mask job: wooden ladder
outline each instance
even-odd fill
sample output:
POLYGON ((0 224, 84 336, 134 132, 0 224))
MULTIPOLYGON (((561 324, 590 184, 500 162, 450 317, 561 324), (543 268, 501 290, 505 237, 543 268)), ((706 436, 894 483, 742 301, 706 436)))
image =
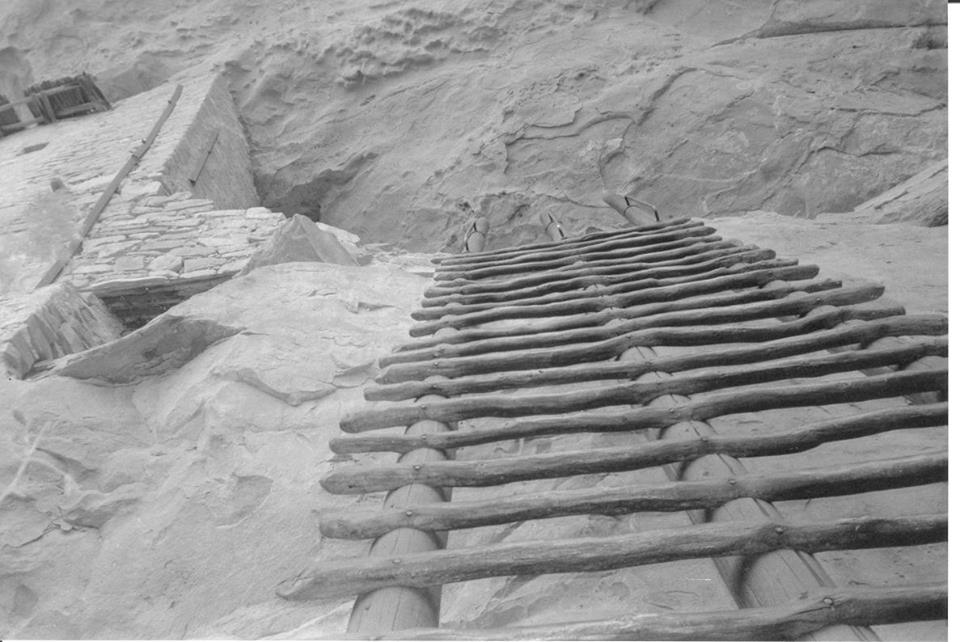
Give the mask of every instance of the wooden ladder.
POLYGON ((906 315, 902 307, 881 301, 883 286, 818 278, 818 267, 778 258, 773 251, 724 239, 701 220, 673 219, 652 225, 565 239, 553 229, 551 242, 439 259, 434 286, 427 290, 410 335, 419 338, 382 359, 378 385, 364 392, 372 407, 344 417, 331 447, 337 453, 397 452, 396 465, 342 467, 321 482, 327 491, 340 494, 388 492, 382 510, 327 513, 320 524, 324 537, 374 539, 368 558, 321 561, 280 586, 281 597, 300 600, 357 594, 348 633, 397 639, 763 639, 806 636, 812 639, 878 639, 871 625, 946 618, 946 584, 837 586, 815 554, 828 551, 928 545, 946 541, 947 521, 944 513, 876 514, 811 521, 787 514, 788 501, 832 497, 946 482, 948 457, 937 441, 946 427, 947 321, 943 315, 906 315), (439 595, 444 584, 504 576, 601 571, 711 557, 739 609, 706 612, 630 613, 607 619, 485 630, 439 629, 439 595), (687 526, 623 534, 489 544, 446 550, 448 532, 572 515, 622 516, 644 511, 688 514, 687 526), (863 440, 904 430, 933 435, 934 448, 798 468, 796 454, 844 441, 851 451, 863 440), (662 482, 530 492, 517 485, 495 498, 458 502, 455 490, 646 469, 662 470, 662 482), (615 444, 495 458, 452 457, 485 445, 528 443, 573 434, 623 437, 615 444), (778 412, 807 407, 833 408, 821 421, 787 425, 778 412), (730 416, 755 412, 763 430, 729 431, 730 416), (752 473, 751 457, 784 463, 752 473))

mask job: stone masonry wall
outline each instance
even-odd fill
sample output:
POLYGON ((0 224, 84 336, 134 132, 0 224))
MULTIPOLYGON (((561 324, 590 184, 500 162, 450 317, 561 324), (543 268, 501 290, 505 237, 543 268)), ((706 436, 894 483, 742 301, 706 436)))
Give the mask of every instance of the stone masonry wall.
MULTIPOLYGON (((0 139, 0 294, 29 293, 72 236, 76 234, 84 217, 163 112, 176 85, 169 83, 117 103, 112 110, 29 129, 0 139), (56 206, 50 208, 51 180, 61 180, 65 188, 57 191, 56 206)), ((96 245, 106 237, 120 236, 124 232, 109 229, 114 220, 122 229, 135 208, 144 208, 143 199, 186 189, 214 202, 204 209, 255 207, 258 203, 250 169, 247 146, 224 83, 215 75, 184 82, 181 96, 150 149, 122 183, 119 192, 113 196, 86 243, 96 245), (194 192, 187 179, 199 167, 203 136, 218 129, 219 137, 198 179, 199 191, 194 192)))
POLYGON ((161 173, 161 181, 169 193, 189 190, 195 197, 209 199, 220 208, 249 208, 260 204, 252 179, 253 172, 246 140, 225 80, 215 76, 196 115, 172 153, 168 156, 161 173))
POLYGON ((53 359, 98 345, 120 337, 123 329, 97 297, 83 294, 67 283, 58 283, 37 290, 30 294, 9 298, 0 297, 0 376, 23 378, 38 361, 53 359))
POLYGON ((210 200, 193 198, 189 193, 181 192, 168 196, 152 196, 141 199, 128 212, 114 211, 97 225, 61 278, 82 289, 113 281, 123 281, 145 277, 188 278, 235 273, 242 268, 258 245, 268 238, 284 219, 283 215, 260 207, 220 210, 210 200))

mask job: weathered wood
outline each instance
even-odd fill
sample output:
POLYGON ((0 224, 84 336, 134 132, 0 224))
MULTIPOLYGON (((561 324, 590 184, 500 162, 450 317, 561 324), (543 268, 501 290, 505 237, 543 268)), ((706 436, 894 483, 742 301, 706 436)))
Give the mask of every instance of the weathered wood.
MULTIPOLYGON (((561 270, 542 272, 501 280, 476 281, 460 280, 447 282, 429 287, 424 293, 424 297, 431 297, 501 295, 531 287, 540 286, 562 285, 575 278, 581 277, 632 274, 660 277, 696 273, 719 266, 718 261, 752 256, 759 252, 763 252, 762 258, 775 258, 775 252, 758 250, 755 246, 745 246, 725 243, 721 248, 709 249, 693 254, 692 260, 672 261, 664 265, 651 264, 638 258, 623 260, 610 265, 598 267, 592 264, 574 265, 561 270)), ((797 264, 796 259, 790 264, 797 264)))
POLYGON ((445 261, 437 269, 438 275, 452 272, 465 273, 494 267, 517 266, 536 266, 544 262, 562 260, 574 259, 571 263, 578 259, 611 258, 607 253, 615 250, 648 251, 642 248, 655 247, 663 243, 687 238, 704 237, 714 235, 716 230, 699 223, 691 223, 650 234, 637 234, 620 236, 615 238, 575 244, 559 243, 550 248, 507 255, 481 257, 471 254, 459 261, 445 261))
MULTIPOLYGON (((436 626, 439 621, 441 586, 414 588, 400 586, 388 586, 360 595, 354 604, 348 624, 348 632, 369 635, 410 627, 436 626)), ((382 533, 371 545, 369 556, 390 556, 436 550, 446 545, 446 534, 422 529, 401 528, 382 533)), ((449 501, 449 492, 442 487, 414 483, 397 487, 389 492, 383 503, 385 511, 397 506, 412 504, 425 505, 449 501)), ((418 466, 448 460, 446 451, 423 447, 402 454, 398 461, 399 465, 418 466)), ((442 433, 451 429, 449 424, 430 421, 412 422, 405 430, 405 436, 413 438, 423 435, 442 433)), ((422 398, 425 403, 438 397, 429 395, 422 398)))
POLYGON ((707 395, 684 406, 666 409, 654 408, 635 409, 616 415, 592 413, 519 421, 491 428, 458 431, 441 435, 427 435, 418 440, 383 434, 361 437, 338 437, 331 440, 331 450, 340 453, 383 451, 404 452, 412 448, 427 446, 442 449, 448 449, 512 439, 569 433, 626 431, 650 428, 664 428, 682 421, 703 420, 724 415, 781 408, 838 403, 850 403, 871 399, 894 397, 932 390, 947 390, 947 369, 929 371, 901 372, 855 379, 776 387, 759 387, 751 390, 707 395))
MULTIPOLYGON (((545 332, 528 338, 519 346, 508 338, 496 340, 497 344, 480 344, 485 348, 505 349, 510 351, 451 358, 437 358, 429 362, 399 364, 388 367, 375 379, 379 383, 393 383, 413 379, 423 379, 433 374, 451 377, 502 371, 561 366, 600 361, 615 357, 634 345, 698 345, 722 342, 725 335, 715 331, 716 337, 710 337, 709 331, 686 333, 676 331, 676 326, 708 325, 748 321, 772 317, 803 314, 823 305, 851 305, 875 299, 882 295, 882 286, 862 286, 853 288, 843 288, 788 298, 734 305, 743 300, 738 293, 716 297, 730 305, 668 312, 633 319, 629 331, 621 334, 618 328, 574 330, 554 334, 545 332), (517 348, 531 344, 537 347, 527 349, 517 348), (565 344, 577 340, 572 346, 565 344), (679 343, 686 339, 692 343, 679 343), (539 347, 544 345, 561 347, 539 347)), ((767 293, 783 292, 783 296, 799 289, 784 287, 767 293)), ((759 291, 747 291, 748 298, 759 291)))
MULTIPOLYGON (((763 285, 772 280, 800 280, 815 277, 820 270, 815 266, 784 266, 775 261, 752 264, 720 270, 693 278, 687 277, 680 279, 645 279, 614 285, 591 285, 590 290, 570 291, 514 300, 508 303, 463 305, 457 304, 420 309, 410 315, 414 320, 440 319, 448 315, 459 316, 500 313, 492 318, 521 318, 527 315, 517 310, 536 310, 535 316, 555 316, 550 312, 556 309, 563 310, 557 315, 568 314, 562 304, 571 305, 576 312, 597 311, 597 303, 587 304, 599 300, 608 305, 613 303, 617 307, 626 307, 654 301, 659 301, 739 288, 763 285)), ((483 322, 483 316, 473 316, 474 321, 483 322)))
POLYGON ((787 547, 811 552, 923 544, 944 541, 947 534, 947 518, 945 514, 889 518, 862 517, 806 524, 776 523, 740 523, 706 524, 619 536, 511 543, 396 557, 392 559, 373 558, 345 560, 318 564, 311 570, 281 584, 276 593, 283 599, 306 600, 356 594, 386 586, 424 587, 497 576, 602 571, 686 559, 728 555, 758 555, 787 547))
MULTIPOLYGON (((640 227, 632 226, 620 229, 597 232, 570 238, 564 244, 573 247, 582 247, 603 240, 631 236, 641 236, 659 233, 668 229, 703 226, 703 221, 686 218, 678 218, 653 225, 640 227)), ((491 257, 508 257, 530 253, 536 251, 553 249, 559 244, 552 241, 534 243, 473 253, 469 256, 459 255, 448 255, 431 259, 432 263, 443 265, 455 265, 463 263, 469 263, 474 260, 491 257)))
MULTIPOLYGON (((836 326, 855 317, 858 310, 852 307, 829 308, 814 311, 802 318, 779 325, 762 328, 765 333, 758 336, 753 328, 738 326, 709 326, 711 341, 717 333, 748 331, 748 335, 739 334, 737 343, 749 340, 765 342, 758 345, 721 350, 715 349, 671 357, 661 357, 641 362, 622 361, 576 365, 540 370, 526 370, 431 381, 407 381, 402 383, 372 386, 364 390, 365 399, 372 401, 396 401, 431 394, 447 396, 511 389, 618 379, 631 379, 652 371, 677 372, 690 369, 759 362, 857 343, 871 342, 886 336, 921 335, 941 335, 947 332, 947 318, 941 314, 901 316, 902 308, 890 308, 886 310, 890 318, 882 318, 855 325, 836 326)), ((689 328, 685 331, 699 331, 705 328, 689 328)))
MULTIPOLYGON (((829 497, 944 482, 947 478, 947 453, 938 453, 825 468, 815 468, 777 473, 735 475, 712 481, 682 481, 597 489, 514 494, 489 500, 420 506, 410 504, 391 511, 332 511, 321 516, 320 532, 327 537, 358 539, 376 537, 393 529, 404 527, 444 531, 579 514, 621 515, 643 511, 665 512, 716 508, 739 497, 776 501, 829 497)), ((579 451, 580 458, 565 457, 574 463, 572 472, 554 470, 549 476, 539 468, 518 466, 502 477, 511 481, 588 474, 582 471, 607 473, 661 465, 672 460, 648 459, 639 466, 622 467, 615 464, 624 460, 612 449, 604 449, 614 463, 611 468, 604 468, 603 462, 590 451, 579 451), (587 460, 594 462, 591 466, 580 465, 587 460)), ((327 491, 341 494, 371 492, 374 485, 354 476, 349 480, 333 475, 323 482, 327 491)), ((768 437, 758 440, 765 447, 756 451, 762 456, 793 453, 768 437)), ((481 468, 483 462, 457 462, 481 468)), ((871 435, 879 431, 875 422, 869 426, 871 435)), ((376 475, 377 469, 365 469, 365 473, 376 475)), ((889 428, 912 427, 905 423, 889 428)), ((804 444, 806 450, 817 444, 804 444)))
MULTIPOLYGON (((772 606, 822 587, 834 587, 835 583, 815 557, 808 552, 789 549, 783 549, 760 556, 734 556, 714 557, 713 562, 739 608, 772 606)), ((743 498, 731 501, 711 511, 689 509, 686 514, 695 523, 709 520, 715 522, 778 521, 784 518, 772 503, 753 498, 743 498)), ((748 473, 740 458, 725 454, 712 454, 681 464, 665 464, 662 469, 667 478, 674 481, 685 479, 694 471, 713 479, 748 473)), ((680 421, 659 431, 642 431, 647 440, 708 439, 720 436, 708 418, 680 421)), ((817 640, 852 640, 875 639, 875 634, 868 629, 852 627, 831 627, 814 635, 817 640)), ((668 409, 691 404, 691 397, 680 395, 664 395, 652 401, 648 407, 668 409)), ((636 346, 621 355, 620 359, 644 361, 659 356, 654 346, 636 346)), ((655 372, 657 378, 670 378, 669 373, 655 372)))
POLYGON ((547 624, 511 628, 469 629, 438 628, 390 632, 390 640, 708 640, 767 640, 796 639, 831 625, 841 624, 859 626, 880 625, 947 618, 947 584, 886 587, 849 587, 825 589, 778 606, 724 611, 640 614, 611 619, 547 624))
MULTIPOLYGON (((417 324, 410 329, 411 336, 425 336, 445 327, 461 329, 496 321, 511 319, 536 319, 598 313, 608 310, 630 309, 630 317, 643 316, 655 313, 652 308, 636 309, 640 306, 660 304, 659 311, 686 309, 693 307, 714 307, 724 303, 714 303, 710 296, 722 302, 734 300, 738 303, 750 300, 770 299, 772 295, 760 292, 756 288, 772 281, 802 281, 814 278, 820 269, 815 266, 791 266, 717 277, 704 281, 659 287, 646 288, 623 294, 606 294, 598 287, 596 296, 583 296, 555 303, 502 306, 417 324)), ((826 280, 837 288, 842 285, 840 281, 826 280)))
POLYGON ((509 291, 470 295, 464 295, 457 292, 421 299, 421 307, 438 307, 453 304, 471 305, 478 304, 507 304, 517 300, 579 290, 591 286, 633 283, 642 279, 659 279, 666 284, 688 282, 748 268, 748 264, 763 262, 769 267, 782 267, 799 263, 796 259, 776 259, 773 250, 748 250, 744 249, 731 252, 698 264, 676 268, 636 270, 611 274, 594 274, 590 269, 571 270, 571 277, 565 280, 550 282, 509 291), (665 271, 666 275, 656 276, 665 271))
POLYGON ((750 366, 727 367, 687 376, 675 376, 660 381, 601 386, 578 391, 538 395, 511 396, 505 395, 476 395, 447 400, 442 398, 430 403, 399 403, 354 411, 341 418, 340 426, 343 431, 352 433, 407 424, 426 419, 444 422, 458 421, 483 417, 513 417, 558 414, 625 404, 645 404, 664 394, 688 395, 726 388, 797 378, 809 378, 832 374, 893 365, 904 366, 926 356, 947 356, 948 344, 946 338, 935 338, 885 349, 848 351, 750 366))
POLYGON ((570 256, 565 258, 542 261, 481 268, 470 270, 453 270, 435 273, 434 277, 436 281, 447 282, 456 282, 467 280, 502 278, 517 274, 527 274, 540 271, 553 271, 582 265, 588 259, 591 264, 600 267, 621 265, 626 262, 632 263, 640 260, 647 264, 674 265, 695 262, 698 254, 709 249, 717 249, 737 247, 737 242, 724 240, 718 236, 702 236, 690 238, 681 235, 678 239, 647 246, 644 253, 634 248, 606 251, 591 257, 570 256))
POLYGON ((552 215, 547 212, 542 212, 539 217, 545 232, 552 241, 557 243, 562 242, 565 238, 565 233, 557 220, 552 215))
POLYGON ((473 219, 464 239, 462 251, 469 253, 482 251, 486 244, 490 226, 489 220, 483 216, 478 216, 473 219))
MULTIPOLYGON (((507 307, 417 324, 408 330, 411 337, 432 334, 443 328, 466 329, 494 321, 536 319, 536 332, 530 327, 515 328, 514 333, 487 343, 476 341, 446 349, 448 354, 470 354, 553 345, 558 338, 563 343, 597 340, 582 338, 578 335, 610 338, 617 332, 622 333, 649 326, 645 320, 652 316, 675 312, 736 306, 782 298, 795 292, 811 293, 842 288, 842 281, 830 279, 812 280, 803 278, 812 272, 815 266, 797 266, 781 270, 797 270, 793 273, 783 272, 789 277, 789 283, 779 278, 774 288, 748 287, 734 290, 722 289, 718 292, 695 293, 700 284, 688 284, 687 296, 672 296, 667 293, 683 290, 683 286, 669 286, 671 290, 661 289, 643 291, 628 295, 588 298, 543 306, 507 307), (596 327, 601 319, 618 322, 614 331, 611 327, 596 327), (569 336, 559 337, 554 327, 564 327, 569 336)), ((388 362, 405 362, 435 358, 438 347, 425 350, 410 350, 397 352, 384 358, 388 362)), ((756 280, 766 279, 769 275, 758 273, 756 280)), ((743 281, 752 280, 744 275, 743 281)))
MULTIPOLYGON (((399 586, 387 586, 359 596, 354 605, 348 625, 350 633, 376 634, 407 627, 436 626, 439 621, 439 587, 412 588, 399 586)), ((446 544, 445 533, 439 536, 430 530, 404 528, 385 531, 377 535, 368 554, 373 557, 384 557, 437 550, 446 544)), ((448 497, 443 490, 427 485, 415 483, 395 487, 384 500, 383 510, 411 504, 428 505, 447 501, 448 497)), ((417 466, 447 460, 444 451, 427 448, 420 448, 403 454, 397 462, 406 465, 417 466)), ((416 422, 407 427, 405 434, 412 437, 450 430, 448 425, 436 422, 416 422)))

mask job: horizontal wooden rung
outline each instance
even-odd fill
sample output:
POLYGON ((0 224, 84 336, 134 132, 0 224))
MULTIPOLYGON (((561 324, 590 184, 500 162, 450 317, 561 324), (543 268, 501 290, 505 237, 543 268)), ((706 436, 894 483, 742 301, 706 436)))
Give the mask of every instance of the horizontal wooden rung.
POLYGON ((824 589, 775 607, 760 607, 722 611, 651 613, 630 614, 611 619, 553 623, 510 628, 466 629, 440 628, 390 631, 391 640, 438 640, 457 641, 478 640, 797 640, 831 625, 872 626, 916 621, 947 619, 948 588, 945 583, 886 587, 845 587, 824 589))
POLYGON ((590 241, 566 241, 538 250, 507 252, 497 255, 479 255, 471 253, 456 257, 449 257, 441 263, 438 272, 447 271, 463 271, 489 267, 554 260, 574 256, 589 256, 606 251, 627 248, 641 248, 665 239, 712 235, 717 230, 705 226, 702 222, 689 221, 651 232, 634 232, 604 239, 597 239, 590 241))
POLYGON ((664 270, 656 268, 610 274, 596 273, 587 269, 574 271, 570 278, 503 292, 472 295, 463 295, 455 293, 423 298, 421 304, 424 308, 441 307, 449 305, 512 304, 517 301, 550 295, 556 296, 566 293, 574 293, 587 287, 613 286, 628 284, 647 279, 660 279, 664 285, 702 279, 740 269, 746 269, 747 265, 763 262, 770 267, 779 267, 798 264, 796 259, 775 259, 775 253, 769 250, 744 249, 731 251, 716 258, 711 257, 693 266, 681 266, 679 273, 670 273, 678 268, 668 268, 667 274, 658 274, 664 270))
MULTIPOLYGON (((583 304, 600 299, 609 307, 611 302, 617 307, 626 307, 644 303, 744 287, 761 286, 774 279, 791 280, 811 279, 819 273, 819 267, 811 265, 801 266, 787 264, 774 260, 718 270, 693 277, 682 277, 678 279, 639 279, 628 283, 606 286, 597 286, 588 290, 571 291, 495 304, 450 305, 424 308, 413 312, 410 316, 417 320, 440 319, 448 315, 461 316, 483 313, 492 314, 496 312, 495 318, 510 318, 519 313, 522 317, 527 310, 537 310, 537 316, 550 316, 549 309, 565 310, 564 304, 577 308, 577 303, 583 304)), ((589 305, 581 310, 586 311, 598 308, 589 305)))
POLYGON ((903 366, 926 356, 947 356, 948 347, 947 338, 932 338, 892 348, 850 351, 753 365, 719 369, 687 376, 676 376, 652 382, 597 386, 582 390, 542 395, 477 395, 427 402, 385 405, 381 407, 355 411, 343 417, 340 424, 342 430, 352 433, 394 426, 405 426, 425 419, 447 423, 483 417, 511 417, 558 414, 605 407, 630 404, 641 405, 666 394, 689 395, 726 388, 790 379, 810 378, 833 374, 894 365, 903 366))
MULTIPOLYGON (((425 297, 473 296, 504 295, 527 288, 563 286, 573 279, 584 277, 632 274, 641 277, 666 277, 701 272, 718 265, 716 261, 747 257, 753 256, 758 251, 755 246, 742 246, 732 243, 724 243, 721 247, 696 253, 692 260, 680 262, 674 261, 667 264, 651 264, 637 259, 625 260, 602 266, 592 264, 574 265, 564 269, 537 273, 501 280, 476 281, 464 280, 449 281, 429 287, 424 293, 425 297)), ((774 258, 775 252, 767 251, 761 256, 765 259, 774 258)))
POLYGON ((948 324, 946 317, 939 314, 900 316, 903 310, 897 307, 887 308, 886 318, 877 318, 852 326, 835 327, 848 320, 857 318, 858 307, 835 308, 826 306, 796 320, 759 328, 724 325, 688 328, 681 331, 710 332, 723 334, 740 331, 737 342, 763 342, 758 344, 720 350, 714 349, 676 356, 651 358, 643 362, 619 361, 577 365, 546 369, 516 371, 429 381, 407 381, 402 383, 370 386, 363 391, 368 401, 396 401, 435 394, 445 397, 513 389, 617 379, 632 379, 648 372, 659 371, 673 373, 692 369, 759 362, 857 343, 867 343, 889 336, 946 335, 948 324))
POLYGON ((620 265, 624 263, 637 264, 677 264, 678 262, 694 260, 698 253, 712 249, 739 247, 741 243, 734 241, 727 241, 716 235, 704 236, 682 237, 648 246, 643 253, 633 248, 600 252, 588 257, 570 257, 537 262, 485 267, 471 270, 455 270, 436 272, 433 279, 439 282, 449 282, 465 280, 472 281, 480 279, 502 279, 519 274, 528 275, 532 273, 563 270, 578 267, 586 263, 599 267, 620 265))
MULTIPOLYGON (((486 500, 399 507, 391 510, 331 511, 320 517, 320 532, 327 537, 347 539, 375 538, 397 528, 444 531, 579 514, 620 515, 644 511, 662 512, 717 508, 735 499, 748 498, 770 501, 809 499, 870 492, 942 482, 947 480, 947 456, 945 452, 823 468, 732 476, 725 479, 669 482, 657 484, 517 494, 486 500)), ((657 451, 670 452, 671 440, 632 449, 633 459, 609 449, 561 453, 572 466, 568 473, 553 468, 553 477, 567 477, 587 471, 608 473, 674 463, 666 458, 649 456, 657 451), (635 456, 646 449, 646 460, 635 456)), ((725 441, 739 450, 746 450, 758 456, 780 455, 815 447, 811 434, 826 440, 843 439, 818 428, 810 431, 742 438, 712 438, 712 445, 725 441), (803 446, 791 451, 786 444, 803 446), (785 444, 778 443, 776 437, 784 438, 785 444)), ((913 424, 878 417, 868 422, 833 422, 848 435, 876 434, 885 430, 912 428, 913 424)), ((518 462, 495 460, 507 473, 504 482, 543 478, 534 456, 518 462)), ((349 481, 339 471, 322 482, 327 491, 343 494, 345 488, 355 493, 360 486, 369 486, 352 475, 349 481)), ((680 462, 712 451, 687 439, 685 449, 673 448, 684 455, 680 462)), ((487 462, 448 462, 481 471, 487 462)), ((369 468, 362 471, 376 477, 378 470, 369 468)), ((392 483, 376 490, 401 487, 392 483)))
MULTIPOLYGON (((498 341, 509 343, 513 340, 521 343, 524 348, 535 346, 546 339, 549 333, 562 329, 572 333, 583 331, 606 333, 608 337, 612 334, 650 327, 649 317, 674 312, 691 311, 738 305, 781 298, 793 292, 818 292, 840 288, 843 282, 833 279, 809 280, 809 275, 815 274, 816 266, 797 266, 790 268, 778 268, 778 275, 783 277, 772 281, 788 281, 772 287, 748 287, 732 290, 725 288, 718 292, 697 293, 698 286, 691 285, 686 288, 687 296, 677 297, 661 297, 662 292, 639 292, 628 295, 590 298, 540 306, 495 309, 456 317, 446 317, 438 321, 420 323, 410 327, 410 336, 422 336, 435 333, 444 328, 467 330, 494 321, 536 319, 536 330, 522 326, 498 341), (596 328, 615 320, 623 322, 615 328, 596 328)), ((402 351, 386 358, 410 361, 414 351, 402 351)), ((480 349, 481 341, 472 341, 470 346, 462 349, 476 353, 492 351, 487 349, 480 349)), ((768 273, 752 277, 742 277, 742 281, 761 281, 772 276, 768 273)), ((498 346, 497 350, 512 349, 498 346)), ((571 336, 570 341, 578 341, 571 336)))
POLYGON ((583 413, 573 416, 548 417, 522 420, 489 428, 457 431, 449 433, 423 436, 419 439, 410 439, 403 436, 385 434, 333 438, 330 442, 331 450, 340 453, 383 451, 403 452, 420 447, 430 447, 444 450, 505 440, 571 433, 628 431, 654 428, 659 429, 684 421, 704 421, 724 415, 793 407, 847 403, 883 398, 898 397, 915 393, 932 391, 944 393, 947 386, 947 369, 907 371, 840 381, 770 387, 759 387, 746 391, 736 391, 707 395, 677 407, 632 409, 619 414, 583 413))
POLYGON ((716 296, 713 303, 720 303, 722 307, 706 307, 690 310, 680 310, 636 317, 628 329, 614 327, 580 330, 571 330, 555 333, 546 332, 516 339, 506 338, 479 345, 485 350, 497 350, 488 354, 439 358, 418 363, 398 364, 387 368, 375 379, 379 383, 391 383, 437 375, 452 377, 493 372, 564 366, 579 363, 595 362, 617 357, 631 347, 642 345, 701 345, 709 342, 702 332, 689 336, 674 331, 677 326, 705 326, 728 323, 739 323, 767 318, 805 314, 816 308, 826 305, 842 306, 862 303, 879 298, 883 292, 883 286, 862 286, 851 288, 837 288, 819 291, 823 287, 837 284, 827 281, 804 286, 784 286, 716 296), (810 290, 814 293, 785 298, 790 293, 810 290), (691 344, 677 343, 684 338, 690 338, 691 344), (775 299, 751 302, 769 297, 775 299))
POLYGON ((569 238, 559 242, 555 241, 528 244, 506 248, 476 252, 472 252, 468 255, 451 255, 433 258, 432 263, 437 264, 452 264, 477 258, 511 256, 538 250, 554 248, 560 246, 590 243, 606 239, 655 233, 668 229, 690 225, 703 225, 702 221, 696 221, 689 218, 676 218, 649 226, 637 227, 633 226, 619 229, 602 231, 569 238))
POLYGON ((944 541, 947 535, 947 515, 937 514, 902 517, 862 517, 806 524, 733 522, 697 525, 617 536, 512 543, 383 558, 373 557, 321 563, 282 583, 276 593, 287 600, 308 600, 355 595, 390 586, 423 588, 476 579, 502 576, 601 571, 687 559, 734 555, 754 556, 779 549, 793 549, 809 552, 916 545, 944 541))

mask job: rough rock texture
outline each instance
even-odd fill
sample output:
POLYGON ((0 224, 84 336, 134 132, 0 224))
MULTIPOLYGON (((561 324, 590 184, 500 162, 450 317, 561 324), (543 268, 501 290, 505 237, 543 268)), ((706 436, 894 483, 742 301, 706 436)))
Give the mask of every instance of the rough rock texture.
POLYGON ((250 258, 243 270, 244 274, 262 266, 297 261, 317 261, 342 265, 358 265, 358 261, 339 240, 335 235, 319 228, 316 223, 301 215, 294 215, 279 227, 265 244, 259 247, 250 258))
POLYGON ((94 295, 82 294, 68 283, 58 283, 37 290, 28 295, 12 297, 0 297, 0 377, 23 378, 38 361, 49 360, 86 349, 117 339, 123 330, 121 324, 94 295))
POLYGON ((811 221, 792 218, 774 213, 758 211, 736 216, 715 218, 708 222, 725 237, 775 249, 779 256, 798 258, 804 263, 818 265, 824 277, 837 278, 849 283, 867 280, 885 285, 885 296, 902 305, 911 313, 948 313, 948 239, 943 230, 904 224, 870 225, 847 222, 842 217, 811 221))
POLYGON ((360 388, 375 372, 375 358, 403 339, 407 317, 427 279, 381 263, 359 269, 318 263, 289 263, 259 269, 187 301, 156 321, 167 354, 191 354, 124 378, 125 385, 104 385, 80 377, 125 372, 132 355, 156 349, 159 343, 148 329, 69 360, 59 373, 36 381, 0 381, 0 575, 0 629, 5 637, 74 638, 286 637, 307 623, 332 632, 343 630, 351 602, 344 600, 305 604, 285 603, 274 596, 274 586, 319 555, 361 555, 366 544, 323 540, 317 532, 316 515, 333 504, 380 499, 335 498, 322 493, 316 481, 337 462, 326 443, 337 432, 339 415, 363 402, 360 388), (207 332, 185 332, 190 325, 207 332), (233 328, 211 337, 216 328, 233 328))
MULTIPOLYGON (((65 271, 79 288, 111 271, 145 276, 145 266, 155 257, 177 246, 192 246, 193 255, 220 259, 204 266, 218 268, 252 252, 245 234, 266 237, 282 216, 256 207, 258 203, 244 137, 223 80, 207 73, 184 81, 182 94, 151 147, 121 184, 84 241, 82 255, 65 271), (203 159, 205 137, 212 129, 219 133, 210 156, 203 159), (234 227, 222 215, 190 216, 214 210, 242 220, 234 227), (219 247, 204 246, 202 237, 221 236, 219 247), (193 192, 210 197, 190 200, 193 192), (195 185, 188 185, 187 175, 198 179, 195 185), (191 193, 170 193, 182 187, 191 193)), ((66 257, 66 245, 78 234, 83 220, 108 185, 159 118, 174 90, 172 83, 116 103, 112 110, 29 129, 0 140, 0 292, 30 292, 54 261, 66 257), (50 191, 56 183, 63 187, 50 191)), ((234 264, 227 271, 234 272, 242 266, 234 264)))
POLYGON ((948 225, 948 192, 947 188, 948 164, 945 159, 933 164, 902 183, 859 205, 850 213, 828 214, 817 216, 818 220, 857 223, 888 223, 897 222, 910 223, 933 227, 948 225))
POLYGON ((681 0, 603 0, 586 4, 497 0, 479 5, 468 0, 383 2, 335 0, 315 6, 296 1, 217 0, 200 5, 150 1, 131 5, 121 0, 17 0, 0 13, 0 33, 10 44, 3 54, 8 63, 0 86, 89 68, 118 90, 133 91, 171 75, 187 76, 222 67, 252 142, 258 187, 268 208, 302 213, 360 234, 366 242, 396 241, 415 249, 455 248, 462 224, 477 211, 492 221, 491 248, 528 240, 539 230, 537 214, 553 213, 571 235, 617 221, 599 199, 603 189, 623 190, 654 203, 667 215, 731 214, 761 209, 799 218, 849 210, 946 156, 946 18, 943 0, 749 0, 733 3, 681 0))

